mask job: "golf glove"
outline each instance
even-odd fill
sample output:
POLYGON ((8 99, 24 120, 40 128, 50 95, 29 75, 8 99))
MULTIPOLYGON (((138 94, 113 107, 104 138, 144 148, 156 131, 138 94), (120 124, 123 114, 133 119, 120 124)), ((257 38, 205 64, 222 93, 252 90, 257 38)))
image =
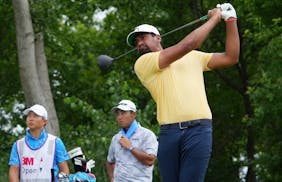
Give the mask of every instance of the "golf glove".
POLYGON ((91 170, 94 166, 95 168, 95 161, 91 159, 92 160, 89 160, 86 164, 86 170, 90 172, 91 172, 91 170))
POLYGON ((221 8, 221 15, 222 19, 224 19, 226 21, 230 18, 232 17, 237 19, 236 11, 235 10, 233 6, 229 3, 224 3, 222 4, 217 4, 217 8, 221 8))

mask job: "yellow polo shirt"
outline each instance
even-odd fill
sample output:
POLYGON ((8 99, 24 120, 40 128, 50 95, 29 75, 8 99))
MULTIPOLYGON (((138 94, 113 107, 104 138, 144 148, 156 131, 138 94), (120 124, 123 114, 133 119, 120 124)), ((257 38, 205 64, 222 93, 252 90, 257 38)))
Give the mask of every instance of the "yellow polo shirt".
POLYGON ((160 124, 170 124, 189 120, 202 119, 207 118, 211 120, 212 116, 206 96, 205 89, 203 71, 207 71, 210 70, 207 65, 212 56, 212 53, 206 53, 198 51, 192 51, 163 69, 160 69, 158 64, 159 52, 153 52, 142 55, 135 63, 135 71, 142 84, 147 88, 157 105, 157 119, 160 124))

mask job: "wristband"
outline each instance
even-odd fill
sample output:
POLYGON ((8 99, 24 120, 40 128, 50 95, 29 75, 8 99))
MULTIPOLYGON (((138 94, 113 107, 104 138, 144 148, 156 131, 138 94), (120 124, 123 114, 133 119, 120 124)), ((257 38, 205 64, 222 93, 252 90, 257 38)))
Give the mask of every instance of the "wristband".
POLYGON ((127 149, 131 152, 134 148, 133 146, 132 146, 127 149))
POLYGON ((230 22, 237 21, 237 18, 231 17, 229 18, 224 22, 230 22))

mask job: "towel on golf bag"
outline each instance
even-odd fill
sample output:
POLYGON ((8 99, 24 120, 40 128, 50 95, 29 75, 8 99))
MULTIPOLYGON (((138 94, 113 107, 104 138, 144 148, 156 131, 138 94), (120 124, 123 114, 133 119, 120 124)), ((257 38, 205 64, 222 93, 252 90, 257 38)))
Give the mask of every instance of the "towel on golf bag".
POLYGON ((69 181, 72 182, 96 182, 96 178, 94 174, 93 173, 79 172, 75 172, 77 173, 70 174, 69 177, 69 181))

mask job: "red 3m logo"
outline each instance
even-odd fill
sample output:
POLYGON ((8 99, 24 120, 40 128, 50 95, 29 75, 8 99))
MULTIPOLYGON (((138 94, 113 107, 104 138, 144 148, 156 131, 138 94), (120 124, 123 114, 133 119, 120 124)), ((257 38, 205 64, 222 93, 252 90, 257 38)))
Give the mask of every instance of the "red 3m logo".
POLYGON ((28 158, 30 157, 23 157, 22 161, 22 165, 32 165, 30 166, 34 165, 34 158, 32 157, 28 158))

